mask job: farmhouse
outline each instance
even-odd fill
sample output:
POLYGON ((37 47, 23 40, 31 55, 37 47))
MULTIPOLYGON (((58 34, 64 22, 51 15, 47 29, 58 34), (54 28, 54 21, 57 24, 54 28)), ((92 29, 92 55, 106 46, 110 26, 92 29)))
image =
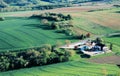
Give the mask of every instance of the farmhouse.
POLYGON ((83 52, 85 54, 92 56, 99 54, 102 54, 111 52, 111 50, 108 50, 110 49, 106 46, 105 45, 105 44, 100 43, 102 44, 98 44, 94 42, 86 42, 86 44, 79 47, 78 46, 79 51, 83 52))
POLYGON ((112 51, 104 44, 99 41, 99 39, 97 42, 97 39, 92 41, 93 40, 86 39, 88 40, 84 40, 74 43, 68 45, 70 46, 66 45, 59 48, 72 49, 79 50, 79 51, 84 53, 82 54, 88 54, 86 55, 94 56, 100 54, 108 53, 112 51))

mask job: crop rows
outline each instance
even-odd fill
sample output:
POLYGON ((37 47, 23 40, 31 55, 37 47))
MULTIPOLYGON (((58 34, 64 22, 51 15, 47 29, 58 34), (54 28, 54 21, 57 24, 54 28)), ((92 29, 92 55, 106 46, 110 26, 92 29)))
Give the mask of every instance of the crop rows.
POLYGON ((40 21, 36 19, 20 18, 12 18, 1 22, 0 23, 0 27, 1 25, 0 30, 1 30, 0 33, 0 51, 4 50, 19 49, 21 48, 22 50, 22 48, 37 47, 41 46, 41 44, 54 44, 57 42, 55 41, 60 41, 64 42, 65 40, 64 38, 68 37, 63 34, 58 34, 54 32, 56 31, 52 30, 45 30, 39 27, 35 27, 37 26, 35 25, 40 26, 40 21))
POLYGON ((0 73, 0 76, 22 76, 20 75, 25 76, 89 76, 87 75, 92 76, 103 76, 102 70, 104 69, 102 68, 106 68, 107 72, 110 74, 115 74, 119 69, 117 66, 104 64, 97 64, 89 63, 82 61, 83 62, 79 61, 73 61, 71 62, 60 63, 56 64, 50 65, 39 67, 35 67, 27 69, 24 69, 12 71, 0 73))

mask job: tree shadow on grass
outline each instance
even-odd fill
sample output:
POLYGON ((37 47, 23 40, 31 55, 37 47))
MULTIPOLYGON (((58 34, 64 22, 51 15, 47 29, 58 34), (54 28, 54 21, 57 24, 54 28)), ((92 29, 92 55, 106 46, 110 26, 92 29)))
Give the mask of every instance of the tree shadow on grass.
POLYGON ((119 67, 120 69, 120 64, 116 64, 118 68, 119 67))
POLYGON ((58 38, 56 39, 68 40, 76 40, 74 37, 70 36, 62 38, 58 38))
POLYGON ((120 13, 120 11, 116 11, 115 13, 120 13))
POLYGON ((35 29, 40 29, 40 28, 44 30, 50 30, 50 28, 49 27, 45 25, 35 24, 28 24, 23 26, 31 27, 35 29))
POLYGON ((85 54, 81 54, 80 57, 83 58, 90 58, 92 56, 85 54))

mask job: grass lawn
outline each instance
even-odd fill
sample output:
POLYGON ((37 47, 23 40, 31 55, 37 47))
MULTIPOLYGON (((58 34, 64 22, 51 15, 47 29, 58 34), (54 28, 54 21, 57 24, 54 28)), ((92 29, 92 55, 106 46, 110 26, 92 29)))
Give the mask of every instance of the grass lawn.
POLYGON ((84 61, 71 61, 69 62, 61 63, 50 65, 39 67, 35 67, 27 69, 22 69, 13 71, 5 72, 0 73, 0 76, 103 76, 103 69, 105 69, 108 74, 116 74, 119 70, 119 68, 118 67, 114 65, 104 64, 99 64, 91 63, 84 61))

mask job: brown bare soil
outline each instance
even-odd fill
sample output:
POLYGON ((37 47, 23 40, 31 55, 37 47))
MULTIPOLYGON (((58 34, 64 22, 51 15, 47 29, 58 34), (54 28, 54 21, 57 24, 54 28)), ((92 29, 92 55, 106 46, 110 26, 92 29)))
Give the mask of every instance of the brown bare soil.
POLYGON ((120 66, 120 56, 117 56, 116 55, 112 56, 102 57, 101 58, 89 59, 88 61, 96 63, 101 63, 101 64, 105 63, 112 64, 117 64, 118 65, 119 64, 120 66))

